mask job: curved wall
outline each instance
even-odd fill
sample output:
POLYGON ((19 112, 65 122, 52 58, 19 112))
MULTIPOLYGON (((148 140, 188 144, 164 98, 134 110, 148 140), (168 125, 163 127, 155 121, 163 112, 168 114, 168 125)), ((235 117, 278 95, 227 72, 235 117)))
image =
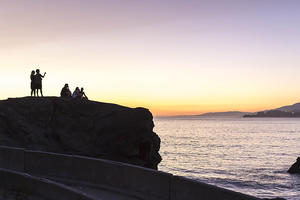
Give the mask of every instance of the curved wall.
POLYGON ((258 198, 253 197, 217 187, 170 174, 158 171, 135 166, 128 164, 105 160, 85 157, 34 151, 16 148, 0 146, 0 168, 4 168, 29 173, 40 177, 69 182, 78 182, 97 187, 102 187, 125 192, 135 195, 147 200, 161 199, 162 200, 251 200, 258 200, 258 198))
POLYGON ((5 169, 0 169, 0 190, 5 190, 4 194, 0 199, 5 198, 6 200, 9 193, 13 198, 11 199, 39 199, 56 200, 60 199, 67 200, 97 200, 94 198, 86 195, 79 191, 73 189, 62 184, 47 180, 31 176, 31 175, 5 169), (15 198, 21 194, 23 197, 15 198))

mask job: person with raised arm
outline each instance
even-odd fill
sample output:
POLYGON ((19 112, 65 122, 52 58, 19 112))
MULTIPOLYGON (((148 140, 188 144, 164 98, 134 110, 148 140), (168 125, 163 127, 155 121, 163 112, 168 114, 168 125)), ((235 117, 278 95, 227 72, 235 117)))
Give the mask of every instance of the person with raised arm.
POLYGON ((42 97, 43 97, 42 84, 42 79, 45 77, 46 73, 45 71, 44 75, 42 75, 40 74, 40 70, 38 69, 36 69, 35 81, 36 89, 37 96, 39 96, 38 94, 40 90, 40 92, 42 97))

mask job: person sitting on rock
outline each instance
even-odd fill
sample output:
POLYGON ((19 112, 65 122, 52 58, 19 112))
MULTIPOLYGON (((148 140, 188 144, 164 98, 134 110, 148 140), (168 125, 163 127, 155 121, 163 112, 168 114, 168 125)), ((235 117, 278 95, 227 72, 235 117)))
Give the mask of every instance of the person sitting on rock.
POLYGON ((34 81, 35 83, 37 94, 38 97, 38 93, 39 89, 42 97, 43 97, 42 86, 42 78, 44 78, 46 74, 46 71, 43 76, 42 74, 41 76, 40 71, 40 70, 38 69, 37 68, 36 73, 34 80, 36 81, 34 81))
POLYGON ((35 77, 35 72, 33 69, 30 76, 31 82, 31 96, 34 96, 32 95, 36 96, 36 92, 35 77))
POLYGON ((60 95, 62 96, 60 97, 72 97, 72 94, 69 88, 68 84, 65 84, 61 91, 60 95))
POLYGON ((72 98, 76 99, 80 98, 80 91, 79 87, 76 87, 76 88, 72 95, 72 98))
POLYGON ((81 99, 84 99, 88 100, 88 98, 83 90, 85 89, 83 88, 81 88, 79 95, 80 100, 81 99))

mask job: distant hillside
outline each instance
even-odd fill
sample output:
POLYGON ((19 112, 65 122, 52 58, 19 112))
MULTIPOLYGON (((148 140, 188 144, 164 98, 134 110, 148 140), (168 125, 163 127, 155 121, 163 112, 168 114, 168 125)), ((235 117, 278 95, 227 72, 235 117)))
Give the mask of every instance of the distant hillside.
POLYGON ((278 110, 274 109, 276 110, 262 111, 257 113, 253 115, 244 115, 244 117, 255 117, 262 118, 266 117, 279 118, 299 118, 300 116, 300 112, 287 112, 278 110))
POLYGON ((286 112, 300 112, 300 103, 296 103, 296 104, 285 106, 275 109, 278 110, 286 112))
POLYGON ((289 118, 298 117, 296 118, 300 117, 300 103, 296 103, 296 104, 285 106, 278 108, 270 110, 262 111, 258 112, 255 114, 247 114, 243 116, 245 117, 287 117, 289 118))
POLYGON ((198 115, 194 115, 197 117, 229 117, 240 118, 244 116, 245 115, 250 114, 252 114, 247 112, 233 111, 229 111, 227 112, 210 112, 198 115))
POLYGON ((230 111, 226 112, 210 112, 197 115, 184 115, 166 116, 156 116, 156 118, 180 118, 178 119, 185 118, 212 118, 216 117, 225 118, 241 118, 245 115, 250 114, 256 114, 254 113, 245 112, 235 111, 230 111))

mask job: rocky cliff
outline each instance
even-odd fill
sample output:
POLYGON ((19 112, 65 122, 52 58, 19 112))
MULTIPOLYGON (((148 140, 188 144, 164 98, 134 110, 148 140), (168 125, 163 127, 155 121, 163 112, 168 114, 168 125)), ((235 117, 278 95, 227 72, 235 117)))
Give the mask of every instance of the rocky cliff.
POLYGON ((4 100, 0 101, 0 145, 19 147, 30 149, 69 154, 73 154, 107 159, 124 162, 155 169, 161 160, 159 153, 160 143, 160 138, 153 131, 154 124, 151 112, 144 108, 130 108, 117 105, 92 101, 86 101, 53 97, 35 98, 26 97, 4 100))

